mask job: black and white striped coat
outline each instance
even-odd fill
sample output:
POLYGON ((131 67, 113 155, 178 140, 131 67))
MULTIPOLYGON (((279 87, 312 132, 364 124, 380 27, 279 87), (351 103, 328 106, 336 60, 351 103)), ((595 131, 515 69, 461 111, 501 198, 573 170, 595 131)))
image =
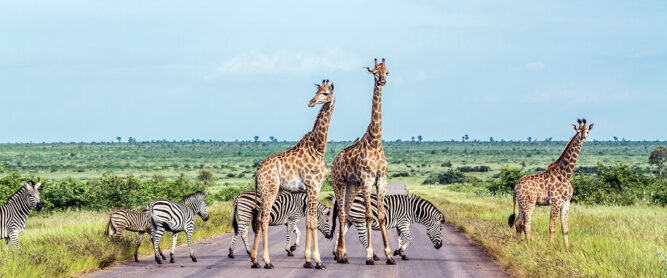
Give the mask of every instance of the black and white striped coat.
POLYGON ((20 189, 9 197, 6 203, 0 207, 0 237, 6 240, 5 248, 7 250, 10 242, 17 248, 19 247, 18 236, 25 228, 25 224, 28 216, 32 208, 35 208, 39 212, 42 208, 40 194, 38 190, 41 185, 41 181, 35 184, 33 181, 24 182, 20 189))
MULTIPOLYGON (((293 255, 292 251, 296 250, 300 239, 300 231, 296 225, 298 221, 305 217, 307 204, 306 200, 307 194, 303 193, 292 193, 294 194, 283 193, 278 196, 271 209, 269 224, 271 226, 287 225, 287 235, 285 249, 289 257, 293 255), (292 233, 296 234, 296 239, 293 245, 290 245, 292 240, 292 233)), ((234 209, 232 224, 234 231, 231 241, 228 257, 234 258, 234 247, 239 233, 249 255, 250 250, 247 240, 248 226, 253 220, 253 211, 256 207, 255 191, 249 191, 239 194, 233 201, 234 209)), ((328 238, 330 231, 329 218, 330 208, 318 202, 317 214, 318 218, 318 229, 328 238)))
MULTIPOLYGON (((141 211, 132 210, 124 208, 119 208, 112 211, 109 216, 109 220, 107 224, 105 235, 114 236, 114 240, 118 242, 124 230, 138 232, 138 237, 134 255, 135 261, 138 262, 138 250, 142 242, 144 233, 148 233, 152 237, 151 227, 146 214, 147 210, 145 209, 141 211)), ((161 257, 166 260, 166 259, 158 245, 158 250, 161 257)))
MULTIPOLYGON (((424 225, 427 230, 427 234, 437 250, 442 246, 441 228, 444 221, 444 217, 440 211, 430 202, 415 195, 397 195, 385 195, 386 229, 396 228, 398 235, 398 242, 399 248, 393 252, 395 256, 400 255, 405 261, 409 258, 405 255, 405 251, 410 244, 412 239, 409 228, 412 223, 418 223, 424 225)), ((357 229, 362 246, 366 246, 367 234, 365 216, 365 207, 363 199, 363 195, 359 194, 355 198, 354 202, 348 215, 347 224, 345 230, 345 234, 350 226, 354 225, 357 229)), ((372 206, 371 208, 374 219, 372 226, 372 230, 379 230, 380 228, 377 222, 377 198, 375 194, 372 194, 371 199, 372 206)), ((373 257, 377 259, 375 253, 373 257)))
POLYGON ((205 202, 206 196, 203 192, 197 192, 183 198, 184 203, 179 203, 163 199, 156 200, 150 203, 147 208, 147 218, 151 225, 153 242, 155 251, 155 259, 158 264, 163 263, 158 256, 158 251, 159 243, 164 231, 172 231, 172 246, 170 254, 170 262, 174 264, 174 250, 176 243, 178 233, 184 231, 186 234, 191 258, 193 262, 197 261, 192 249, 192 236, 194 228, 195 219, 195 215, 199 215, 206 222, 209 217, 206 212, 206 206, 205 202))

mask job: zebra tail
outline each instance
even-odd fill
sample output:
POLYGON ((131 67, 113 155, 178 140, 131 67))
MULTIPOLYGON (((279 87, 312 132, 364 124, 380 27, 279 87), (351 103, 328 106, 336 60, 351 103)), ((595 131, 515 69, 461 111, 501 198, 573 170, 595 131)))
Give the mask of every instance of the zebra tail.
POLYGON ((516 216, 515 212, 516 204, 516 195, 513 191, 513 214, 509 216, 508 223, 509 227, 512 228, 514 224, 516 216))
POLYGON ((338 200, 336 199, 334 199, 333 208, 332 206, 333 211, 332 218, 332 223, 330 235, 333 237, 333 235, 335 232, 337 222, 338 212, 338 208, 337 204, 338 200))
POLYGON ((237 213, 237 208, 236 203, 233 211, 232 226, 234 230, 234 235, 237 236, 238 234, 238 230, 237 213))
MULTIPOLYGON (((111 220, 110 218, 106 226, 105 232, 105 236, 109 236, 112 235, 108 232, 110 232, 111 220)), ((114 232, 115 234, 115 231, 114 232)))

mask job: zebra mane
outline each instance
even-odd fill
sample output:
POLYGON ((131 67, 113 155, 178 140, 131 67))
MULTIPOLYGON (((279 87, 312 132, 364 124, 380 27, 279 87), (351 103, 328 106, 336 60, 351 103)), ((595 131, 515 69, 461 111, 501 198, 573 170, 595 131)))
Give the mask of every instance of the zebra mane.
POLYGON ((189 199, 201 197, 203 201, 205 198, 206 200, 207 195, 201 191, 197 191, 197 192, 191 194, 187 196, 183 197, 183 201, 185 201, 189 199))
POLYGON ((21 185, 21 186, 18 190, 8 197, 7 201, 6 203, 10 201, 11 200, 17 200, 21 197, 18 197, 23 194, 26 191, 25 186, 21 185))
POLYGON ((444 219, 444 215, 434 204, 427 200, 422 198, 417 195, 413 193, 411 193, 410 195, 409 193, 408 199, 424 203, 428 205, 433 207, 433 209, 439 213, 442 217, 442 219, 444 219))

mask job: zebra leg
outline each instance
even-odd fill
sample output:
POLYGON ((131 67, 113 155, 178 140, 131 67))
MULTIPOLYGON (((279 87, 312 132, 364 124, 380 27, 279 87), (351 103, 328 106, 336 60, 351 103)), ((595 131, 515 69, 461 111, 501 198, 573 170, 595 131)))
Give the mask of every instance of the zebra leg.
POLYGON ((399 250, 402 245, 402 236, 401 231, 397 225, 396 229, 397 233, 397 237, 398 245, 399 248, 394 251, 393 254, 395 256, 401 255, 399 250))
POLYGON ((175 247, 177 243, 178 232, 172 232, 172 242, 170 254, 170 263, 174 263, 175 261, 174 250, 175 252, 175 247))
MULTIPOLYGON (((384 252, 387 259, 386 264, 392 265, 396 264, 396 263, 392 256, 391 250, 388 239, 386 228, 386 214, 384 204, 385 204, 384 199, 386 191, 387 183, 387 176, 383 176, 378 178, 376 182, 378 211, 378 223, 380 227, 384 248, 384 252)), ((371 230, 369 226, 369 236, 371 230)), ((370 243, 370 237, 369 240, 370 243)))
POLYGON ((230 258, 234 258, 234 248, 237 237, 237 234, 232 234, 231 242, 230 244, 228 256, 230 258))
POLYGON ((138 232, 138 236, 136 248, 134 254, 134 256, 135 262, 139 262, 138 257, 138 250, 142 242, 143 238, 144 232, 138 232))
POLYGON ((193 231, 188 232, 186 231, 187 238, 189 251, 190 252, 190 256, 193 262, 197 262, 197 260, 194 254, 194 252, 192 248, 192 237, 193 231))
POLYGON ((19 244, 18 237, 19 232, 14 232, 9 235, 10 239, 16 249, 20 248, 19 244))
POLYGON ((247 254, 249 255, 251 254, 247 239, 248 230, 246 224, 245 228, 241 229, 239 226, 240 230, 241 238, 244 244, 247 254))
POLYGON ((6 240, 5 244, 6 242, 5 246, 5 250, 8 250, 10 242, 10 240, 8 236, 7 238, 4 239, 6 240))
MULTIPOLYGON (((286 250, 288 256, 294 256, 293 252, 292 254, 291 244, 292 234, 294 230, 295 227, 294 222, 296 222, 291 219, 289 219, 287 223, 284 225, 287 227, 286 240, 285 250, 286 250)), ((294 249, 296 249, 296 245, 295 243, 294 249)))
POLYGON ((121 237, 124 230, 124 227, 120 227, 118 228, 117 228, 115 233, 113 237, 114 242, 116 242, 116 243, 120 242, 121 237))
POLYGON ((291 251, 295 251, 297 248, 300 241, 301 232, 300 231, 296 225, 296 223, 295 221, 294 228, 294 233, 296 237, 295 242, 290 248, 291 251))
POLYGON ((159 249, 159 243, 162 236, 164 232, 164 228, 162 227, 156 227, 155 223, 153 221, 149 220, 151 222, 152 228, 152 238, 154 249, 155 259, 158 264, 162 264, 162 260, 158 257, 158 253, 162 253, 159 249))
MULTIPOLYGON (((399 248, 396 250, 403 260, 409 260, 407 256, 405 255, 405 251, 407 248, 411 243, 412 237, 409 228, 409 223, 404 223, 398 227, 396 229, 400 231, 400 235, 401 235, 406 238, 402 245, 400 239, 401 236, 399 236, 399 248)), ((396 255, 396 253, 393 254, 396 255)))

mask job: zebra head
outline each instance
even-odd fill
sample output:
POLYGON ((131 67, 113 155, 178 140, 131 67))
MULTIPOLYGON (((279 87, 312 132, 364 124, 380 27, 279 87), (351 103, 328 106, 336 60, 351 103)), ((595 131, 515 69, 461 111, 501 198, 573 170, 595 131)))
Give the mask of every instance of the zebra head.
POLYGON ((201 217, 203 221, 208 221, 209 217, 206 211, 206 205, 205 201, 207 196, 203 192, 199 191, 188 196, 184 197, 184 203, 189 207, 197 214, 201 217))
POLYGON ((327 239, 331 240, 333 237, 330 235, 332 234, 329 222, 330 208, 319 202, 318 202, 317 206, 318 228, 324 235, 327 239))
POLYGON ((411 195, 410 197, 419 209, 416 212, 418 222, 425 226, 427 230, 427 234, 429 238, 432 242, 434 246, 434 248, 438 249, 442 247, 442 235, 441 231, 445 220, 443 214, 430 202, 419 197, 415 195, 411 195))
POLYGON ((40 198, 40 193, 38 190, 41 185, 41 181, 35 184, 32 180, 31 180, 27 182, 23 182, 23 185, 26 190, 27 194, 27 200, 30 206, 34 208, 35 208, 36 211, 41 211, 42 207, 42 204, 40 198))

